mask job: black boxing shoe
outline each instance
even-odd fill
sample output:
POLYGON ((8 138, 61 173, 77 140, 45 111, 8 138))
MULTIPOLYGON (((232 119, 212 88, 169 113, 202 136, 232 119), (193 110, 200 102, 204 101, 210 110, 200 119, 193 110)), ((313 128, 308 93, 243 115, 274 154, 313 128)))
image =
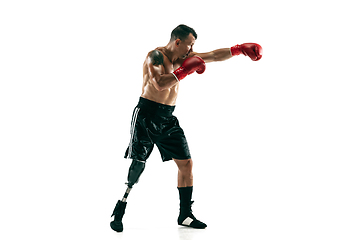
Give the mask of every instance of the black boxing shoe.
POLYGON ((125 202, 123 202, 119 200, 116 205, 112 215, 110 216, 113 217, 114 215, 114 219, 115 220, 111 221, 110 225, 113 230, 117 232, 122 232, 123 230, 123 226, 122 219, 124 215, 126 206, 128 204, 125 202))
POLYGON ((182 226, 192 227, 193 228, 200 229, 204 229, 208 226, 206 224, 196 219, 194 215, 193 216, 191 206, 194 202, 195 201, 191 201, 190 204, 184 205, 186 204, 182 204, 180 207, 180 213, 178 219, 178 224, 182 226))

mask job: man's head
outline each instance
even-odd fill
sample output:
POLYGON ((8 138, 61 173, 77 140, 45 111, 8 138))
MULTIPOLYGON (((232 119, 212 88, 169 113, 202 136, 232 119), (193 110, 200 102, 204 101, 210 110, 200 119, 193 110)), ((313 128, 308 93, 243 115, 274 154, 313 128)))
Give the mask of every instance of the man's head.
POLYGON ((185 25, 182 24, 178 26, 172 31, 171 36, 170 42, 174 43, 180 56, 180 57, 184 59, 188 57, 189 55, 193 50, 192 48, 197 38, 197 34, 196 34, 195 30, 185 25))
POLYGON ((171 37, 170 41, 176 41, 174 40, 179 39, 183 41, 188 37, 190 33, 194 36, 195 40, 197 39, 197 35, 194 29, 185 25, 182 24, 178 26, 171 32, 171 37))

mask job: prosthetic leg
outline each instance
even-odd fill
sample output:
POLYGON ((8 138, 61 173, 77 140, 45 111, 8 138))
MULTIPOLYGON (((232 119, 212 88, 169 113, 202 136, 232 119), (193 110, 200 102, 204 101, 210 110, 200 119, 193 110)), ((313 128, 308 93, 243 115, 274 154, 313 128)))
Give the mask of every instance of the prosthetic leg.
POLYGON ((122 232, 123 228, 122 219, 124 215, 126 206, 127 204, 127 198, 134 184, 138 182, 140 176, 144 170, 145 166, 145 162, 141 161, 133 160, 131 165, 129 169, 128 178, 127 188, 125 193, 121 201, 119 199, 118 201, 111 217, 114 216, 114 220, 110 223, 111 228, 115 231, 118 232, 122 232))

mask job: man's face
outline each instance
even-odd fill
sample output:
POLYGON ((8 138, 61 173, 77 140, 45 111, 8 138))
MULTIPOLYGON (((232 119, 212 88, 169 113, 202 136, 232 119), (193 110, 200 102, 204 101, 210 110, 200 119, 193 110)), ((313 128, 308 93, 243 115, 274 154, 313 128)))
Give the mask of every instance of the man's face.
POLYGON ((193 52, 193 46, 195 43, 195 37, 190 33, 187 38, 184 41, 180 41, 179 46, 179 55, 182 57, 180 58, 186 59, 189 55, 189 54, 193 52))

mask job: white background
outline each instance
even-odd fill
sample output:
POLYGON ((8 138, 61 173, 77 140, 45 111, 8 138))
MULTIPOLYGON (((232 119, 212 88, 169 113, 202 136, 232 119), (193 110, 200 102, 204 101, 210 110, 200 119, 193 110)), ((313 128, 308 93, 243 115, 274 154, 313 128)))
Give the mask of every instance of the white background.
POLYGON ((38 1, 5 1, 0 3, 0 129, 1 239, 134 239, 141 236, 162 239, 201 239, 224 236, 231 239, 359 239, 360 213, 360 163, 360 115, 359 111, 360 95, 358 14, 356 1, 201 1, 38 1), (194 28, 199 35, 193 50, 203 52, 247 42, 255 42, 262 45, 264 51, 262 60, 254 62, 242 55, 223 62, 209 63, 204 75, 193 74, 182 81, 175 114, 179 119, 188 139, 194 163, 194 214, 209 225, 207 229, 193 232, 177 228, 178 196, 176 187, 177 169, 173 162, 162 163, 156 147, 147 164, 146 170, 130 195, 127 213, 124 218, 125 230, 122 234, 114 233, 109 226, 110 216, 117 200, 124 194, 129 160, 122 159, 129 140, 131 114, 141 92, 143 61, 148 51, 167 44, 171 31, 179 24, 186 24, 194 28))

